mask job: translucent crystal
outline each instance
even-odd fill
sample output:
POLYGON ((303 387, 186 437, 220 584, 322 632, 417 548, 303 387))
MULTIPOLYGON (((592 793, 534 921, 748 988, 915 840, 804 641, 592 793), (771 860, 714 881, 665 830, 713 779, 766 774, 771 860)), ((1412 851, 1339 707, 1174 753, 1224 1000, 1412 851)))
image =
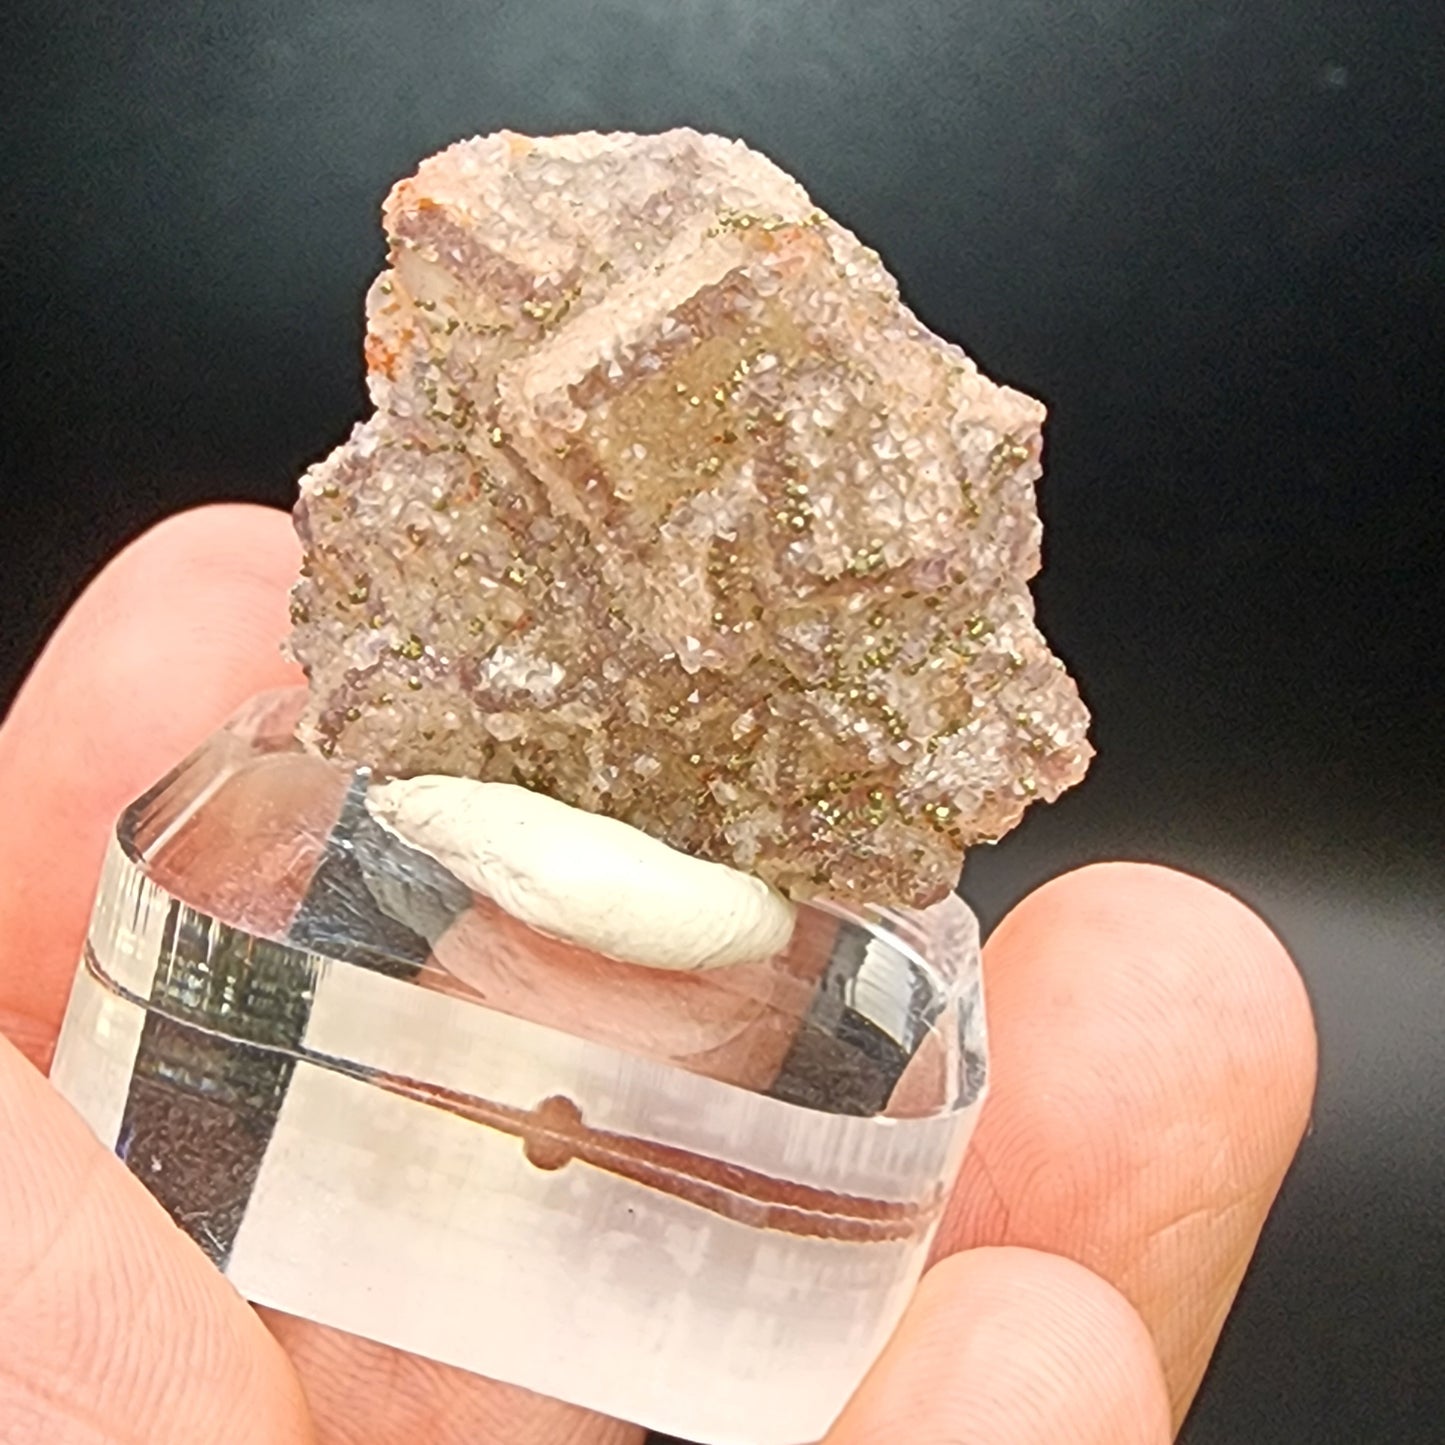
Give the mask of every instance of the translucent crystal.
POLYGON ((680 976, 620 965, 527 929, 375 825, 362 802, 368 778, 302 751, 293 739, 301 695, 262 697, 122 815, 52 1071, 57 1086, 248 1299, 710 1445, 798 1445, 821 1437, 889 1335, 917 1279, 982 1097, 985 1065, 976 928, 956 897, 920 912, 804 905, 789 949, 760 963, 680 976))
POLYGON ((487 137, 452 146, 394 189, 385 208, 391 262, 368 296, 367 366, 376 413, 303 479, 296 519, 306 550, 291 647, 310 675, 313 700, 302 730, 310 746, 395 776, 437 772, 516 782, 621 819, 684 851, 751 871, 796 896, 926 904, 954 887, 964 847, 1008 830, 1034 797, 1052 798, 1083 775, 1090 753, 1079 695, 1037 630, 1026 582, 1039 565, 1040 404, 984 377, 962 351, 930 334, 904 304, 878 256, 815 208, 796 182, 743 144, 677 130, 661 136, 487 137))

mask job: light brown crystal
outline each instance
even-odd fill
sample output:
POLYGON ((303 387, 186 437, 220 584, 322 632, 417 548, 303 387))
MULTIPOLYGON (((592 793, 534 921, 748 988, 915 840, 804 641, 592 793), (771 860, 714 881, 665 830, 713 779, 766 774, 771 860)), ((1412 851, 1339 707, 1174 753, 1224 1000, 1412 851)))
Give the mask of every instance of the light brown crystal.
POLYGON ((965 846, 1006 832, 1034 797, 1052 798, 1081 777, 1091 754, 1078 692, 1036 629, 1027 582, 1040 563, 1033 485, 1040 473, 1042 405, 984 377, 962 351, 929 333, 906 307, 878 255, 814 208, 799 184, 743 144, 680 130, 657 136, 593 134, 537 140, 506 133, 453 145, 394 188, 385 208, 391 263, 369 292, 366 352, 374 414, 302 480, 296 520, 306 550, 291 647, 310 675, 312 698, 302 735, 325 753, 371 765, 381 777, 441 772, 520 783, 631 823, 681 850, 753 871, 792 895, 925 904, 954 886, 965 846))

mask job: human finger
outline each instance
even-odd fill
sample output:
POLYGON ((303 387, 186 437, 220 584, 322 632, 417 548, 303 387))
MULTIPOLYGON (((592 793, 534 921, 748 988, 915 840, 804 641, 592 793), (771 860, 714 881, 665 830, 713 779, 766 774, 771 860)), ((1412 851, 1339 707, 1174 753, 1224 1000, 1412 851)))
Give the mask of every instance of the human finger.
MULTIPOLYGON (((0 839, 0 1021, 37 1061, 48 1057, 81 946, 100 860, 118 811, 206 737, 238 704, 256 691, 300 681, 278 650, 287 626, 286 591, 297 565, 295 537, 285 515, 251 507, 215 507, 173 518, 139 540, 102 571, 58 629, 0 732, 0 787, 11 800, 11 827, 0 839)), ((627 1440, 627 1429, 586 1413, 299 1320, 274 1316, 309 1396, 332 1414, 319 1425, 324 1440, 474 1439, 480 1421, 495 1422, 494 1437, 545 1443, 627 1440)), ((227 891, 243 890, 248 918, 274 907, 279 928, 297 901, 294 837, 277 838, 268 852, 266 827, 304 807, 321 817, 339 804, 341 789, 282 754, 213 798, 206 817, 227 823, 220 836, 175 839, 164 863, 185 873, 186 895, 219 911, 227 891)), ((175 1246, 192 1251, 180 1233, 171 1231, 175 1246)))
POLYGON ((826 1445, 950 1445, 961 1440, 989 1445, 1165 1445, 1170 1438, 1169 1406, 1161 1370, 1147 1329, 1127 1302, 1105 1282, 1068 1259, 1031 1250, 985 1248, 957 1254, 935 1265, 925 1276, 888 1346, 826 1439, 826 1445))
POLYGON ((0 1436, 10 1445, 181 1445, 255 1445, 306 1445, 313 1439, 303 1393, 287 1359, 250 1309, 129 1173, 97 1143, 82 1121, 20 1054, 0 1037, 0 1343, 0 1436))
POLYGON ((1269 1209, 1308 1121, 1315 1076, 1315 1038, 1307 993, 1283 946, 1260 919, 1234 898, 1196 879, 1159 867, 1118 864, 1089 867, 1055 880, 1024 901, 997 930, 985 952, 993 1086, 935 1254, 993 1245, 1020 1245, 1072 1257, 1116 1287, 1136 1308, 1156 1340, 1177 1421, 1194 1395, 1269 1209))
POLYGON ((555 1400, 267 1309, 262 1316, 289 1352, 301 1376, 317 1420, 318 1445, 487 1445, 641 1445, 643 1430, 555 1400))
POLYGON ((298 562, 294 535, 285 515, 258 507, 221 504, 166 520, 125 550, 100 573, 60 624, 0 728, 0 795, 6 799, 6 823, 0 838, 0 1028, 37 1062, 49 1056, 81 946, 102 855, 120 809, 200 742, 236 705, 256 691, 297 681, 298 673, 278 652, 287 624, 287 588, 298 562))

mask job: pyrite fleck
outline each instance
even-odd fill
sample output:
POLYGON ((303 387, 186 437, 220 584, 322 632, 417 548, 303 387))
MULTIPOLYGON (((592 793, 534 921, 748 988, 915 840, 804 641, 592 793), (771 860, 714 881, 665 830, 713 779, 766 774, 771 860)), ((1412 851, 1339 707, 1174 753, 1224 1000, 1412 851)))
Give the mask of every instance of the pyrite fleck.
POLYGON ((1082 776, 1092 752, 1078 691, 1037 630, 1027 583, 1039 566, 1040 403, 985 378, 963 351, 929 333, 905 305, 878 255, 816 209, 798 183, 743 144, 681 130, 662 135, 488 136, 451 146, 394 188, 385 206, 390 265, 368 293, 367 367, 374 414, 303 478, 296 516, 306 555, 293 599, 292 651, 311 679, 305 741, 389 777, 435 772, 518 783, 629 823, 682 850, 755 873, 791 895, 922 905, 954 886, 965 847, 1010 829, 1033 798, 1051 799, 1082 776))

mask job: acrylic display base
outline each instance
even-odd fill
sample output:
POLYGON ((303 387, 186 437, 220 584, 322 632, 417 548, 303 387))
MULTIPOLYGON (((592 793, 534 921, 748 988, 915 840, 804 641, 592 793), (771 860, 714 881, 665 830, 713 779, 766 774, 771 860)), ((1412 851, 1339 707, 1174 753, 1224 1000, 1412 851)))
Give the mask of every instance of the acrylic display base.
POLYGON ((975 923, 957 898, 915 914, 803 907, 791 947, 767 962, 679 976, 612 963, 524 927, 378 827, 364 808, 365 778, 302 753, 292 739, 296 694, 261 696, 120 818, 51 1074, 56 1085, 248 1299, 707 1445, 802 1445, 823 1435, 887 1339, 917 1279, 983 1095, 985 1056, 975 923))

